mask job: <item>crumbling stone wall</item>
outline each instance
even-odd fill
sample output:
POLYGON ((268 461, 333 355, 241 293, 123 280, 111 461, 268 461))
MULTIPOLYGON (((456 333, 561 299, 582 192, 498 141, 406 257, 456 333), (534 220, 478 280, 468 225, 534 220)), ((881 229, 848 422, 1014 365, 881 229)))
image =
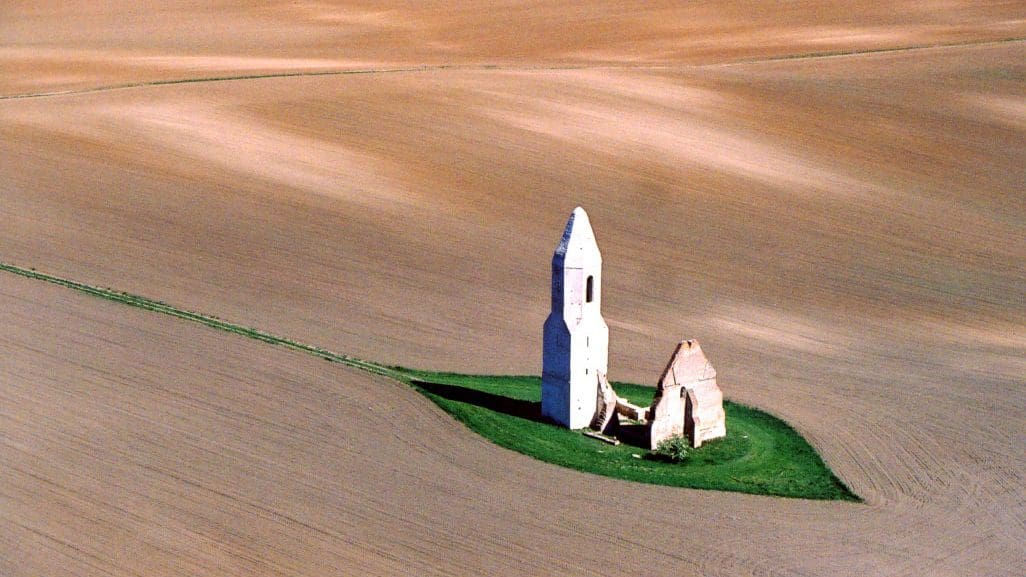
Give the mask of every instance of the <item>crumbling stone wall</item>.
POLYGON ((650 424, 649 436, 650 448, 654 449, 662 441, 675 436, 686 435, 693 447, 699 447, 705 441, 726 436, 725 415, 722 404, 723 396, 716 382, 716 373, 696 340, 687 340, 679 343, 659 382, 656 395, 646 416, 650 424))

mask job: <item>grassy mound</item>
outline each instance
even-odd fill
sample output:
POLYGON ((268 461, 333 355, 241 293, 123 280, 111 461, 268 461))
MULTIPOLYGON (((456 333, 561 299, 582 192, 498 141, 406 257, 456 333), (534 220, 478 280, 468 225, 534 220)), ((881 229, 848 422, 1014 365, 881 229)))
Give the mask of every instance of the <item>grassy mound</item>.
MULTIPOLYGON (((550 463, 610 477, 653 484, 799 498, 860 501, 827 467, 812 447, 795 431, 783 421, 762 411, 736 403, 725 402, 728 434, 726 438, 708 442, 698 449, 692 449, 684 463, 673 463, 652 454, 646 449, 624 443, 613 446, 544 421, 540 412, 540 377, 476 376, 418 371, 395 368, 416 388, 462 423, 498 445, 550 463)), ((653 387, 616 383, 614 387, 620 395, 639 405, 649 405, 655 391, 653 387)))
MULTIPOLYGON (((728 436, 724 439, 708 442, 698 449, 690 450, 684 463, 672 463, 641 448, 624 444, 615 447, 544 421, 540 412, 540 377, 476 376, 419 371, 396 367, 387 367, 207 315, 178 308, 167 303, 113 289, 89 285, 1 262, 0 271, 59 285, 92 296, 165 315, 316 356, 410 384, 471 429, 499 445, 554 464, 611 477, 654 484, 800 498, 860 501, 826 466, 811 446, 782 420, 750 407, 725 401, 728 436)), ((649 387, 614 382, 618 394, 641 406, 650 404, 655 390, 649 387)))

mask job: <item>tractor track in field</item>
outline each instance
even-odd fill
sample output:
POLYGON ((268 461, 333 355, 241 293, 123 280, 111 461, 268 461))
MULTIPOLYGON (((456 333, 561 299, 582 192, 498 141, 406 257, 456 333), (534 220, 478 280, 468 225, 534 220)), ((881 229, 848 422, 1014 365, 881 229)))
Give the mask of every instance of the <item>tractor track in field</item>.
POLYGON ((269 79, 359 75, 369 75, 453 71, 515 71, 608 70, 670 71, 754 65, 787 61, 835 58, 848 58, 870 55, 971 47, 982 47, 1026 42, 1026 38, 1009 38, 1000 40, 959 42, 852 50, 835 50, 704 64, 676 65, 658 64, 591 65, 587 64, 572 64, 544 66, 517 66, 484 64, 474 65, 458 65, 448 64, 333 70, 301 71, 290 71, 270 73, 223 75, 123 83, 78 89, 0 95, 0 100, 17 100, 90 94, 129 89, 202 83, 213 83, 269 79))

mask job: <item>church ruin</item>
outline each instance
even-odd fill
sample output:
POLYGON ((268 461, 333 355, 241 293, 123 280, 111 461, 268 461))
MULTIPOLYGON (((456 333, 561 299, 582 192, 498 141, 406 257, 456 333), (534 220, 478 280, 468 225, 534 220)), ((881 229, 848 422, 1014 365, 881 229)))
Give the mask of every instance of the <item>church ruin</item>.
POLYGON ((693 447, 726 435, 725 416, 715 371, 696 340, 686 340, 678 344, 659 381, 656 394, 650 407, 638 407, 618 397, 607 380, 608 362, 608 328, 601 314, 601 257, 587 213, 578 206, 571 214, 552 259, 551 312, 544 325, 542 386, 542 415, 573 430, 588 427, 600 433, 616 432, 621 421, 644 427, 644 442, 653 450, 664 440, 677 436, 686 436, 693 447))
POLYGON ((649 426, 649 438, 650 448, 654 448, 665 439, 681 435, 687 436, 693 447, 699 447, 705 441, 726 436, 725 415, 722 405, 722 394, 716 382, 716 373, 696 340, 686 340, 678 344, 659 382, 657 392, 646 415, 649 426))

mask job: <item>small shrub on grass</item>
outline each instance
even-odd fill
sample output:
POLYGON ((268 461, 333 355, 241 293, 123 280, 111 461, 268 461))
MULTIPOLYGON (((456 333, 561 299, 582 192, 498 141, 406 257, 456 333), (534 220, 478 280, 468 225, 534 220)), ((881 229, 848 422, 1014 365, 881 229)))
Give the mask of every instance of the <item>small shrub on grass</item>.
POLYGON ((684 436, 676 436, 665 440, 660 443, 653 452, 656 457, 669 462, 680 463, 687 460, 690 454, 691 448, 688 439, 684 436))

